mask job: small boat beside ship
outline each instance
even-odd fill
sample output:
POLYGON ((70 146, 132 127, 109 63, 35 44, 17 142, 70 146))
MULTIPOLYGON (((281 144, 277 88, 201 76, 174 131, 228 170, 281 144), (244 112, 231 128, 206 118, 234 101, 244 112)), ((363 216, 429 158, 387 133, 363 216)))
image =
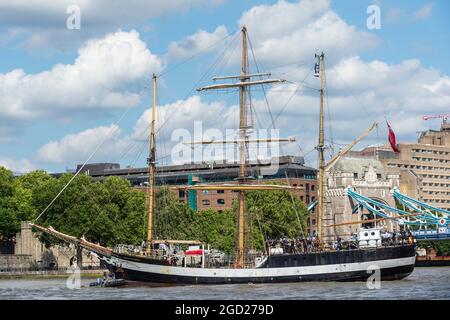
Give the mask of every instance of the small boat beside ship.
POLYGON ((116 278, 114 273, 110 273, 104 272, 103 277, 99 278, 97 278, 95 282, 92 282, 88 285, 91 287, 117 287, 125 285, 126 281, 123 279, 118 279, 116 278))

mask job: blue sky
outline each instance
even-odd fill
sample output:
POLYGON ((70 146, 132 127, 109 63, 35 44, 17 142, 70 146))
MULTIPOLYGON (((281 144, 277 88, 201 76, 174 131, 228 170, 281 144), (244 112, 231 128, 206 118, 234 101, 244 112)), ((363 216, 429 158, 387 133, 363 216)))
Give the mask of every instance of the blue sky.
MULTIPOLYGON (((73 168, 87 157, 103 139, 108 127, 117 122, 125 110, 130 110, 117 127, 119 132, 93 157, 92 161, 120 161, 122 165, 145 165, 144 141, 132 134, 145 128, 145 111, 151 103, 150 82, 152 71, 165 74, 159 79, 158 98, 160 124, 168 120, 163 137, 159 139, 161 154, 169 153, 174 144, 169 138, 175 129, 185 128, 191 131, 195 120, 204 120, 204 126, 224 130, 236 124, 235 106, 238 101, 236 95, 198 94, 190 90, 220 53, 222 48, 244 22, 247 26, 260 67, 301 86, 314 62, 314 55, 317 50, 324 50, 327 56, 328 107, 330 116, 328 139, 338 143, 348 143, 374 121, 389 118, 400 141, 415 141, 416 131, 439 127, 439 121, 421 121, 422 114, 450 113, 450 44, 450 5, 448 1, 254 1, 188 1, 174 0, 163 2, 130 1, 127 6, 119 1, 96 1, 95 5, 85 6, 89 1, 62 1, 55 6, 51 0, 42 0, 31 6, 21 0, 13 7, 6 1, 0 0, 0 83, 3 87, 0 102, 3 118, 0 122, 0 164, 18 172, 40 168, 55 172, 73 168), (81 10, 81 30, 67 30, 65 7, 72 3, 79 3, 81 10), (97 45, 106 42, 113 44, 126 42, 139 49, 134 55, 119 45, 114 58, 104 52, 96 53, 97 45), (377 4, 381 11, 381 29, 369 30, 366 25, 368 5, 377 4), (180 65, 185 60, 225 36, 229 36, 205 53, 180 65), (109 70, 108 63, 117 70, 109 70)), ((279 87, 267 88, 269 107, 273 114, 283 111, 278 127, 282 136, 298 135, 299 144, 284 147, 285 153, 306 154, 310 165, 315 165, 315 158, 309 155, 317 139, 317 93, 304 87, 296 93, 295 87, 279 87)), ((261 91, 254 94, 254 105, 260 126, 267 127, 270 121, 261 91)), ((215 71, 228 73, 238 72, 239 68, 237 51, 223 68, 211 71, 199 84, 208 84, 215 71)), ((358 146, 385 142, 386 128, 382 126, 358 146)), ((317 78, 307 77, 307 84, 317 85, 317 78)), ((232 53, 233 42, 226 53, 232 53)), ((170 157, 164 157, 164 162, 170 162, 170 157)))

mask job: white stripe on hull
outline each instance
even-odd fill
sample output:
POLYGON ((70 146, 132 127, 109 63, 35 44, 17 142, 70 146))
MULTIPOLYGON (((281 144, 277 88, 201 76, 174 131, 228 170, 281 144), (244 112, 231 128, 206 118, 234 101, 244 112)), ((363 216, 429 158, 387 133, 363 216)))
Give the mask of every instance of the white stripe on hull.
POLYGON ((116 257, 111 257, 109 262, 116 266, 135 271, 172 276, 199 277, 249 278, 268 277, 299 276, 334 273, 365 271, 376 266, 381 269, 405 266, 414 265, 415 261, 415 255, 411 257, 392 259, 381 260, 343 264, 334 264, 324 265, 304 266, 294 267, 250 269, 223 269, 179 267, 141 263, 126 260, 116 257))

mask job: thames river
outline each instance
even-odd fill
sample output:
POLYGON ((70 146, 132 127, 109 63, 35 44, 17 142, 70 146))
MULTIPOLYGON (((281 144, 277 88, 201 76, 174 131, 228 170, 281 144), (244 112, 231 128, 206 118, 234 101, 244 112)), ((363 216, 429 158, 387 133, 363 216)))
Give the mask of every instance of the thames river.
POLYGON ((435 267, 433 268, 416 268, 412 274, 405 279, 396 281, 382 281, 380 289, 368 289, 367 284, 363 282, 314 282, 279 284, 253 284, 206 286, 169 286, 145 285, 138 283, 132 283, 118 288, 103 288, 89 287, 89 283, 95 279, 81 278, 81 288, 72 289, 67 286, 67 280, 63 278, 55 279, 38 279, 32 280, 26 279, 0 280, 0 299, 89 299, 174 299, 222 299, 227 300, 244 299, 378 299, 450 299, 450 267, 435 267))

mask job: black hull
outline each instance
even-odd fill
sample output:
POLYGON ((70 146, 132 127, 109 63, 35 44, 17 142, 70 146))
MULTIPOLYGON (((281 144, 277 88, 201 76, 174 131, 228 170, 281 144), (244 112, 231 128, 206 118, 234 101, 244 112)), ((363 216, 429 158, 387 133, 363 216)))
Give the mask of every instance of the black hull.
MULTIPOLYGON (((269 277, 246 278, 244 277, 237 278, 215 277, 204 277, 200 278, 175 276, 153 273, 141 272, 133 270, 124 269, 124 276, 127 280, 136 281, 160 283, 191 284, 231 284, 254 283, 283 283, 302 282, 325 281, 365 281, 372 275, 364 271, 341 273, 329 273, 314 275, 297 276, 269 277)), ((393 268, 381 269, 381 280, 386 281, 399 280, 404 278, 413 273, 414 265, 410 265, 406 266, 396 267, 393 268)))
MULTIPOLYGON (((399 246, 373 249, 364 249, 330 252, 299 254, 287 254, 268 257, 264 264, 256 270, 264 270, 266 276, 259 275, 255 276, 221 276, 210 273, 206 276, 198 276, 187 274, 182 275, 175 272, 152 272, 155 265, 151 259, 145 258, 140 259, 132 258, 133 265, 138 263, 142 266, 141 270, 125 267, 126 263, 120 269, 109 263, 110 270, 118 276, 128 280, 148 282, 180 284, 228 284, 251 283, 279 283, 313 281, 366 281, 374 272, 361 267, 360 264, 371 265, 379 265, 380 280, 398 280, 406 277, 413 272, 415 264, 415 251, 413 246, 399 246), (336 266, 346 268, 346 271, 334 272, 336 266), (283 272, 280 276, 280 270, 291 270, 286 268, 292 268, 293 272, 283 272), (296 271, 306 267, 308 271, 296 271)), ((126 262, 128 257, 117 255, 116 257, 126 262)))

